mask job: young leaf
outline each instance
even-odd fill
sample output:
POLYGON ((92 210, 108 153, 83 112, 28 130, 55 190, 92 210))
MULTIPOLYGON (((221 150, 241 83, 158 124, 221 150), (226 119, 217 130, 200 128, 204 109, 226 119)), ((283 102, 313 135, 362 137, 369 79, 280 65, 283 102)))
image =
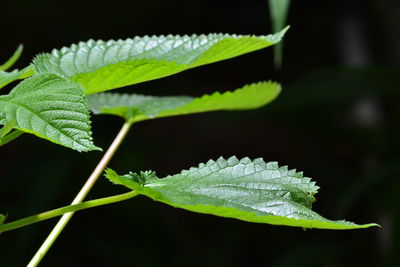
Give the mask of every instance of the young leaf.
POLYGON ((248 158, 239 159, 232 157, 227 160, 220 158, 216 161, 210 160, 205 164, 201 164, 196 168, 191 168, 178 174, 161 179, 157 178, 154 172, 149 171, 138 174, 132 173, 121 177, 109 168, 106 172, 106 177, 114 183, 123 185, 141 194, 169 205, 191 211, 238 219, 251 222, 301 227, 306 228, 337 229, 347 229, 366 228, 377 224, 371 224, 359 225, 344 221, 334 221, 326 219, 311 210, 311 205, 315 200, 313 196, 317 192, 318 188, 310 178, 303 177, 302 173, 287 169, 287 167, 280 167, 274 162, 265 163, 262 159, 256 159, 252 161, 248 158))
POLYGON ((280 41, 286 29, 273 35, 261 36, 218 34, 183 36, 154 36, 136 37, 132 39, 113 41, 95 41, 81 42, 68 48, 64 47, 60 50, 53 50, 52 53, 41 54, 34 59, 33 64, 38 73, 52 73, 69 78, 81 84, 88 94, 92 94, 163 77, 177 73, 187 69, 223 60, 234 57, 270 46, 280 41))
POLYGON ((20 77, 20 71, 16 70, 9 72, 0 71, 0 88, 1 88, 12 82, 16 80, 20 77))
POLYGON ((0 71, 4 71, 11 67, 19 58, 20 57, 23 50, 23 46, 21 43, 17 48, 13 55, 2 65, 0 65, 0 71))
POLYGON ((0 141, 1 143, 2 138, 6 136, 7 134, 13 130, 15 125, 15 121, 13 120, 9 120, 11 121, 7 121, 4 126, 0 129, 0 141))
POLYGON ((64 79, 54 74, 40 74, 23 81, 12 90, 9 95, 0 96, 0 124, 7 124, 10 120, 14 123, 13 128, 33 134, 37 136, 79 151, 86 151, 98 149, 93 144, 91 135, 89 113, 87 105, 87 101, 79 84, 64 79))
POLYGON ((248 85, 234 91, 230 91, 223 93, 216 92, 211 95, 205 95, 195 98, 186 96, 168 97, 160 97, 139 95, 133 94, 131 95, 125 94, 103 93, 89 96, 89 108, 96 114, 111 114, 120 116, 131 122, 136 122, 150 119, 203 112, 221 110, 230 110, 251 109, 260 107, 270 102, 275 99, 281 90, 279 84, 271 82, 260 82, 254 84, 248 85))
POLYGON ((32 67, 27 67, 23 69, 19 71, 20 70, 15 70, 11 72, 0 71, 0 89, 7 85, 8 84, 19 79, 23 79, 33 75, 34 74, 33 69, 32 67))

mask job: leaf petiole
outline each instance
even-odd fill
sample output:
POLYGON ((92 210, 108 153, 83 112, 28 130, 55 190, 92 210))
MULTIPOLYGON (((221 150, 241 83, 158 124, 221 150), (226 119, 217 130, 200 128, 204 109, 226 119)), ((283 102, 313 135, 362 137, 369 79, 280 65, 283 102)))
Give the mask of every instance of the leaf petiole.
POLYGON ((13 55, 3 64, 0 66, 0 70, 3 71, 4 71, 11 67, 19 58, 20 57, 23 50, 23 46, 21 43, 17 48, 13 55))
MULTIPOLYGON (((132 123, 126 122, 122 127, 114 140, 84 185, 80 191, 71 204, 71 205, 75 205, 81 203, 87 195, 95 183, 102 173, 113 156, 131 128, 132 123)), ((63 215, 32 259, 28 265, 30 267, 37 266, 50 248, 64 228, 68 223, 72 216, 73 216, 74 212, 68 212, 63 215)))
POLYGON ((73 205, 71 205, 56 209, 34 215, 15 221, 1 225, 0 226, 0 233, 12 230, 19 228, 42 221, 50 219, 64 214, 69 212, 73 212, 86 209, 118 202, 126 200, 136 196, 138 194, 135 190, 130 192, 126 193, 109 197, 102 198, 94 200, 88 201, 73 205))
POLYGON ((19 130, 15 130, 1 138, 0 139, 0 146, 2 146, 12 141, 22 135, 24 132, 19 130))

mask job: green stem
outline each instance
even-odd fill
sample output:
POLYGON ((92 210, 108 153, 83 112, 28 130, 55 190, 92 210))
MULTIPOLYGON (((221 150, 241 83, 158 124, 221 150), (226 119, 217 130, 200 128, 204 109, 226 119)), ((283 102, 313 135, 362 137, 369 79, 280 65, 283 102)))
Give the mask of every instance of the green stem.
POLYGON ((4 64, 0 66, 0 71, 4 71, 11 67, 19 58, 21 54, 23 49, 23 45, 21 44, 20 44, 17 49, 14 53, 4 64))
MULTIPOLYGON (((72 205, 81 203, 87 195, 101 174, 104 170, 127 134, 132 124, 127 122, 125 122, 118 134, 103 157, 78 194, 73 201, 72 205)), ((74 214, 74 212, 70 212, 63 215, 52 231, 39 249, 29 263, 27 267, 33 267, 38 265, 45 255, 74 214)))
POLYGON ((6 224, 0 225, 0 233, 23 227, 28 225, 49 219, 62 215, 69 212, 73 212, 86 209, 118 202, 129 199, 139 194, 134 191, 126 193, 109 197, 102 198, 81 203, 67 206, 38 214, 31 216, 15 221, 6 224))
POLYGON ((12 141, 22 135, 24 132, 19 130, 15 130, 5 136, 0 140, 0 146, 2 146, 12 141))

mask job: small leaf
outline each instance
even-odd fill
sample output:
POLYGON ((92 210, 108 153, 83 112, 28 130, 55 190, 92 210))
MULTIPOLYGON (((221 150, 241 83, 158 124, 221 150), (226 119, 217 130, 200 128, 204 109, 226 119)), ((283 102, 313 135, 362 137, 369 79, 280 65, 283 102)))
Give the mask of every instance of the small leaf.
POLYGON ((34 59, 33 64, 37 73, 51 73, 70 78, 81 84, 88 94, 92 94, 171 75, 191 68, 231 58, 270 46, 280 41, 286 29, 273 35, 261 36, 218 34, 183 36, 147 36, 124 40, 96 41, 81 42, 68 48, 64 47, 60 50, 53 50, 51 54, 41 54, 34 59))
POLYGON ((20 57, 23 50, 23 46, 21 43, 17 48, 13 55, 2 65, 0 65, 0 71, 4 71, 11 67, 19 58, 20 57))
POLYGON ((93 145, 91 134, 89 113, 87 105, 87 101, 79 84, 64 79, 54 74, 39 74, 23 81, 12 90, 9 95, 0 96, 0 124, 5 124, 13 120, 15 129, 34 134, 37 136, 79 151, 86 151, 99 149, 93 145))
POLYGON ((220 158, 216 161, 210 160, 205 164, 201 164, 196 168, 191 168, 178 174, 161 179, 157 178, 154 172, 149 171, 138 174, 131 174, 120 176, 110 169, 106 170, 106 177, 114 183, 123 185, 154 200, 176 207, 191 211, 238 219, 250 222, 263 223, 310 228, 333 229, 347 229, 366 228, 377 224, 371 224, 359 225, 344 221, 334 221, 326 219, 311 210, 311 205, 315 200, 314 196, 317 192, 318 188, 310 178, 303 177, 302 173, 295 170, 290 170, 286 167, 279 167, 276 162, 265 163, 262 159, 256 159, 252 161, 248 158, 239 159, 232 157, 227 160, 220 158))
POLYGON ((271 82, 261 82, 245 86, 232 92, 230 91, 223 93, 216 92, 211 95, 205 95, 195 98, 186 96, 168 97, 160 97, 131 94, 132 95, 124 94, 104 93, 89 96, 89 108, 96 114, 111 114, 121 116, 130 122, 134 122, 170 116, 182 115, 203 112, 221 110, 232 110, 251 109, 260 107, 270 102, 276 98, 280 91, 279 84, 271 82))
POLYGON ((8 84, 16 80, 21 76, 20 71, 16 70, 9 72, 0 71, 0 88, 2 88, 8 84))
POLYGON ((11 72, 0 71, 0 89, 7 85, 8 84, 19 79, 23 79, 33 75, 34 73, 33 68, 31 67, 27 67, 23 69, 19 71, 20 70, 15 70, 11 72))

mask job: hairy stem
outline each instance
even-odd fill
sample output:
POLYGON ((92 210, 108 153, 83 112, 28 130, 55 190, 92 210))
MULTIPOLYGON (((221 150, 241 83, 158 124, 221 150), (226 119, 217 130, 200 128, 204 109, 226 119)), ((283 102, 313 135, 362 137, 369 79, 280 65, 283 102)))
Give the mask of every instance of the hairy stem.
MULTIPOLYGON (((101 174, 104 170, 127 134, 132 124, 127 122, 122 126, 122 127, 118 134, 101 160, 80 191, 71 204, 72 205, 77 204, 82 202, 89 192, 101 174)), ((34 256, 28 265, 30 267, 37 266, 60 234, 71 218, 75 212, 70 212, 63 215, 52 231, 39 249, 34 256)))
POLYGON ((42 221, 46 220, 68 213, 86 209, 118 202, 129 199, 139 194, 134 191, 126 193, 109 197, 106 197, 89 201, 83 202, 78 204, 66 206, 61 208, 55 209, 38 214, 27 217, 22 219, 11 222, 6 224, 0 225, 0 233, 12 230, 19 228, 42 221))

